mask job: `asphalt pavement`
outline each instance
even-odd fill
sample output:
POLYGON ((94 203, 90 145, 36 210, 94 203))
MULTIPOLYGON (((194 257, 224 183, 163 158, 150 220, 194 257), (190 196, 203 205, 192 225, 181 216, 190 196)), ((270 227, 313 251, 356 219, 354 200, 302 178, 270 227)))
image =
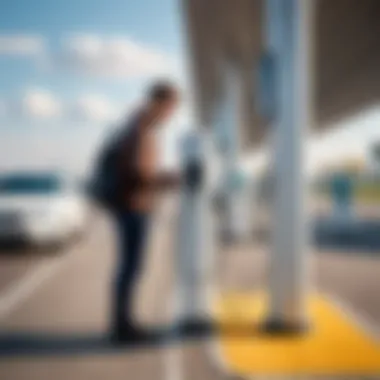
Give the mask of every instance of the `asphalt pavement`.
MULTIPOLYGON (((148 380, 185 379, 209 380, 226 379, 221 363, 213 354, 213 344, 212 340, 192 341, 181 341, 170 345, 151 344, 133 347, 115 348, 108 342, 109 306, 115 247, 112 224, 103 214, 94 213, 91 227, 83 240, 60 250, 49 252, 2 250, 0 254, 0 380, 119 379, 148 380)), ((313 262, 311 277, 313 283, 317 288, 333 297, 369 328, 372 334, 380 325, 380 255, 357 252, 348 254, 344 251, 322 251, 313 249, 311 253, 313 262)), ((136 301, 136 316, 145 326, 168 325, 172 322, 172 299, 175 286, 173 268, 175 257, 176 220, 174 208, 164 204, 158 211, 153 225, 149 249, 136 301)), ((248 290, 265 287, 268 268, 269 247, 266 242, 252 241, 218 250, 215 262, 216 280, 218 288, 222 290, 248 290)))

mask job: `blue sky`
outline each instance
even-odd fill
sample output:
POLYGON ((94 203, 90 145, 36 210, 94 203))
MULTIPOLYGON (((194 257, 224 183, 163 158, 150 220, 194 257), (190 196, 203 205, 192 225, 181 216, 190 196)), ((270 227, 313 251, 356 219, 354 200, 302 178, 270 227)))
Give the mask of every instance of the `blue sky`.
MULTIPOLYGON (((58 167, 77 172, 83 171, 91 160, 91 156, 109 127, 134 108, 147 83, 156 76, 172 76, 182 84, 186 79, 184 63, 185 48, 179 0, 1 0, 0 8, 0 169, 30 166, 58 167)), ((369 143, 380 138, 380 110, 376 107, 348 120, 341 121, 334 132, 314 140, 313 146, 310 150, 314 163, 319 164, 352 156, 366 158, 369 143)), ((173 122, 176 127, 162 135, 165 164, 174 164, 176 155, 176 141, 184 126, 190 124, 191 114, 189 108, 184 107, 173 122)))
MULTIPOLYGON (((160 76, 171 76, 183 83, 183 41, 181 25, 180 2, 172 0, 4 0, 0 4, 0 125, 1 146, 7 153, 6 157, 0 157, 1 166, 20 166, 24 163, 36 162, 41 165, 45 162, 65 166, 65 154, 73 161, 80 161, 82 167, 92 149, 109 125, 133 108, 150 79, 160 76), (84 152, 80 158, 80 152, 69 152, 68 145, 84 152)), ((71 170, 74 164, 67 163, 71 170)))
MULTIPOLYGON (((173 0, 114 0, 110 1, 100 0, 3 0, 1 4, 0 20, 1 32, 7 34, 39 35, 46 39, 50 49, 55 50, 64 36, 75 33, 108 37, 117 36, 124 36, 137 41, 142 44, 153 45, 167 54, 179 57, 182 44, 180 25, 180 18, 177 1, 173 0)), ((50 86, 59 87, 67 91, 69 87, 65 80, 69 78, 62 73, 49 74, 36 70, 32 62, 12 59, 2 59, 1 66, 2 91, 11 91, 28 83, 45 83, 50 86)), ((69 83, 75 87, 89 84, 81 79, 78 83, 69 83)), ((119 88, 118 84, 109 82, 110 87, 119 88)), ((93 83, 94 87, 99 83, 93 83)))

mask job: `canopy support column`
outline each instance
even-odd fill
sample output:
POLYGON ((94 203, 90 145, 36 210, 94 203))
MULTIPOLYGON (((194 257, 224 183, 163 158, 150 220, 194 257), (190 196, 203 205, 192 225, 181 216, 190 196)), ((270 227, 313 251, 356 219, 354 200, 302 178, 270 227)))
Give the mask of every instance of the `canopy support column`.
POLYGON ((310 46, 311 42, 310 33, 313 0, 266 0, 268 48, 274 59, 274 95, 275 111, 273 117, 275 188, 273 249, 270 270, 269 286, 270 290, 269 303, 269 314, 266 321, 266 328, 270 331, 302 331, 307 323, 306 298, 308 287, 308 267, 309 255, 307 243, 306 217, 304 204, 306 191, 305 160, 304 152, 306 141, 306 131, 310 121, 310 46))

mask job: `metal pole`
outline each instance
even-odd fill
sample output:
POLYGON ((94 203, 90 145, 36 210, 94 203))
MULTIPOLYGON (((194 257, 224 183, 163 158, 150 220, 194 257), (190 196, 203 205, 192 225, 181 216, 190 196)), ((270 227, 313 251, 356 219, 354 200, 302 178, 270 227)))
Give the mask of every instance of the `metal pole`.
POLYGON ((305 132, 310 122, 310 90, 309 86, 310 74, 309 70, 310 26, 313 0, 266 0, 268 48, 275 58, 275 97, 276 109, 273 120, 274 133, 275 199, 273 245, 273 256, 271 261, 269 285, 270 289, 269 302, 269 314, 266 321, 266 328, 270 331, 298 331, 304 329, 307 322, 306 308, 308 248, 306 242, 307 231, 305 227, 306 221, 304 205, 305 193, 304 151, 306 138, 305 132))

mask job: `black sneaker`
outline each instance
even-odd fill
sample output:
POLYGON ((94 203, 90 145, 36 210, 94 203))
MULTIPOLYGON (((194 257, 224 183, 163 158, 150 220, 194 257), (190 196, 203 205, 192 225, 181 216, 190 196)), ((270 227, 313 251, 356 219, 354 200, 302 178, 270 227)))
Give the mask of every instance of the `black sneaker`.
POLYGON ((135 326, 129 325, 125 325, 117 328, 113 331, 112 337, 112 341, 118 344, 139 343, 143 343, 148 341, 151 337, 146 331, 139 328, 135 326))

